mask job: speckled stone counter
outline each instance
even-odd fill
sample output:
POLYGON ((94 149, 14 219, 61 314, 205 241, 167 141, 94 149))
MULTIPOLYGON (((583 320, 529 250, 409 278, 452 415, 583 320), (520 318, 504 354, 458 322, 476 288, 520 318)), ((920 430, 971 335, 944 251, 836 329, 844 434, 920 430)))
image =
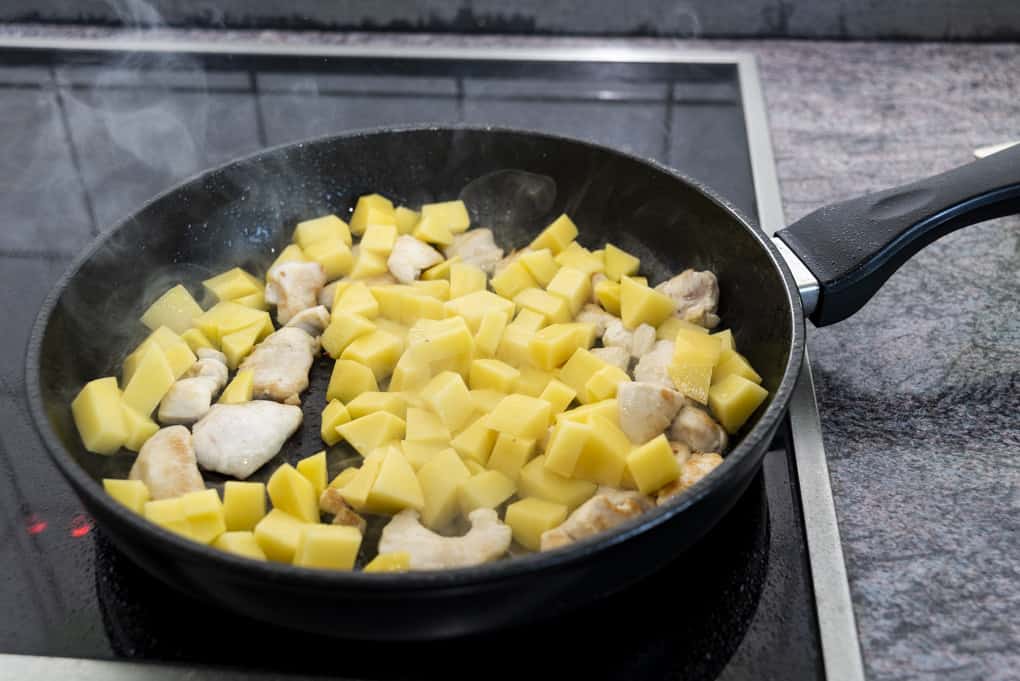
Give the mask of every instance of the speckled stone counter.
MULTIPOLYGON (((999 680, 1020 678, 1020 288, 1020 219, 1013 217, 976 226, 942 239, 906 264, 859 314, 838 326, 808 332, 833 486, 866 668, 871 679, 999 680)), ((776 42, 687 42, 636 40, 618 44, 739 49, 756 53, 761 68, 787 218, 792 221, 825 204, 969 161, 973 147, 1020 138, 1020 45, 776 42)), ((396 38, 405 44, 564 45, 606 46, 608 40, 492 38, 414 35, 396 38)), ((273 42, 392 42, 393 36, 262 33, 257 37, 273 42)))

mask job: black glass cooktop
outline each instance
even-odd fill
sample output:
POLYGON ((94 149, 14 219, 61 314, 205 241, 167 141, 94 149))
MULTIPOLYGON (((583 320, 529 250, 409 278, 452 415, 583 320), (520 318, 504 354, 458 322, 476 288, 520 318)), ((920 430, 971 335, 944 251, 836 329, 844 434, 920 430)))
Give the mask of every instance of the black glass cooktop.
POLYGON ((308 58, 35 52, 5 53, 0 65, 0 291, 6 327, 0 342, 0 654, 90 658, 360 678, 467 678, 533 675, 599 679, 816 679, 824 677, 792 457, 780 436, 749 492, 706 539, 657 576, 575 614, 511 631, 447 643, 370 645, 297 635, 237 617, 171 591, 136 568, 103 538, 49 460, 29 424, 23 393, 23 357, 30 326, 50 285, 85 244, 156 193, 205 168, 270 145, 351 129, 406 123, 459 122, 525 127, 588 138, 664 162, 708 185, 754 221, 758 212, 736 63, 632 63, 486 59, 308 58))

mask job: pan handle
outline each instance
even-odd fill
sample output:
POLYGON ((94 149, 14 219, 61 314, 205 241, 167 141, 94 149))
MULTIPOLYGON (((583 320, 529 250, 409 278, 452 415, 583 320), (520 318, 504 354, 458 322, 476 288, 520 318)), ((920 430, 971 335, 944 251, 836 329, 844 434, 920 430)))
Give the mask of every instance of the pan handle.
POLYGON ((776 234, 818 281, 818 300, 809 316, 817 327, 842 321, 861 308, 905 261, 929 243, 959 228, 998 217, 1020 212, 1020 149, 1018 145, 960 167, 912 183, 820 208, 776 234))

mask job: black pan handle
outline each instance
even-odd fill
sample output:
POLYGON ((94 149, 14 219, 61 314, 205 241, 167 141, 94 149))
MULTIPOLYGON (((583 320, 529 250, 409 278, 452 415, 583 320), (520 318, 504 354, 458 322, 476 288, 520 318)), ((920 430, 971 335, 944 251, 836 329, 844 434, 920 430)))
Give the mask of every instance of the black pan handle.
POLYGON ((810 317, 817 327, 843 320, 861 308, 900 265, 929 243, 959 228, 994 218, 1020 212, 1020 144, 950 171, 895 188, 867 195, 818 209, 777 234, 819 281, 819 299, 810 317))

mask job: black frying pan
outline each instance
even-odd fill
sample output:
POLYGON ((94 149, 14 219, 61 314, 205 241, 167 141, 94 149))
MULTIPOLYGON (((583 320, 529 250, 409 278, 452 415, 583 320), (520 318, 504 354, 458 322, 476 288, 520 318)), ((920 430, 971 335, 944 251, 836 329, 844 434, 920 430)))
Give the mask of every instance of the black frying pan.
MULTIPOLYGON (((800 272, 797 283, 774 242, 699 184, 655 163, 585 142, 521 131, 471 128, 420 128, 355 133, 276 148, 210 171, 162 195, 93 243, 56 285, 39 314, 27 353, 27 385, 32 417, 49 451, 99 525, 126 554, 164 582, 253 617, 300 629, 354 638, 415 639, 461 635, 555 614, 621 588, 657 569, 699 539, 733 506, 752 479, 788 405, 803 357, 805 311, 818 326, 841 320, 859 308, 906 258, 942 234, 984 219, 1020 211, 1020 148, 1005 151, 942 175, 819 210, 778 234, 800 272), (502 246, 521 247, 554 216, 567 211, 581 228, 580 241, 592 247, 609 240, 638 255, 654 283, 687 267, 714 270, 721 284, 721 317, 762 377, 771 396, 738 437, 719 469, 674 502, 612 531, 562 550, 453 571, 392 575, 320 571, 245 560, 177 537, 132 513, 106 495, 97 479, 126 474, 132 456, 95 456, 82 448, 69 411, 70 400, 87 380, 117 372, 124 355, 145 334, 135 320, 150 301, 175 280, 192 282, 236 264, 263 273, 275 250, 288 242, 295 222, 322 213, 347 211, 359 195, 376 191, 408 205, 457 197, 466 186, 475 221, 493 227, 502 246)), ((314 366, 303 429, 288 442, 278 459, 292 462, 321 448, 318 429, 329 360, 314 366)), ((348 455, 338 448, 330 452, 333 473, 348 455)), ((279 461, 261 470, 264 479, 279 461)))

